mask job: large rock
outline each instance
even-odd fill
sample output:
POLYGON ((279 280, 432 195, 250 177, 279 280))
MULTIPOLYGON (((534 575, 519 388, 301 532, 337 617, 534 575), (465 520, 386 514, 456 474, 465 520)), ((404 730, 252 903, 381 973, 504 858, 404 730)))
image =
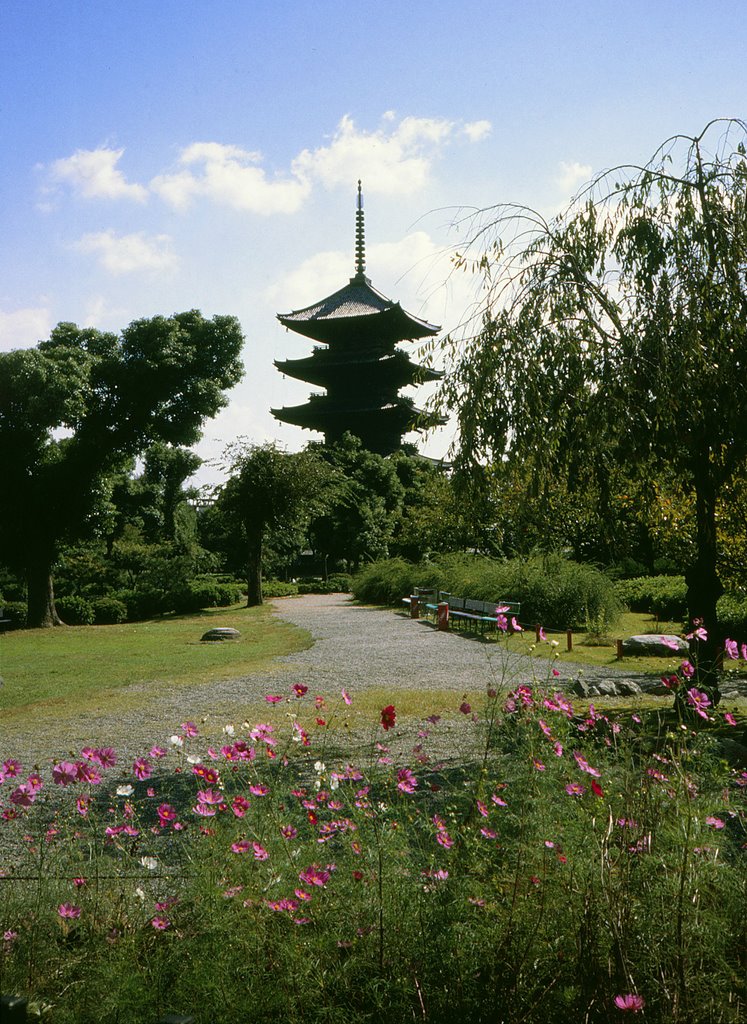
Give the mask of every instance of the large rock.
POLYGON ((643 635, 636 635, 624 640, 622 644, 623 654, 636 655, 673 657, 674 656, 687 656, 689 652, 688 642, 680 637, 672 635, 650 634, 643 635))
POLYGON ((596 680, 592 682, 577 678, 570 686, 570 691, 575 694, 584 698, 603 696, 612 697, 639 695, 643 692, 641 686, 633 680, 596 680))
POLYGON ((217 642, 229 640, 234 640, 239 638, 241 634, 237 629, 229 627, 215 627, 206 632, 201 638, 202 642, 217 642))

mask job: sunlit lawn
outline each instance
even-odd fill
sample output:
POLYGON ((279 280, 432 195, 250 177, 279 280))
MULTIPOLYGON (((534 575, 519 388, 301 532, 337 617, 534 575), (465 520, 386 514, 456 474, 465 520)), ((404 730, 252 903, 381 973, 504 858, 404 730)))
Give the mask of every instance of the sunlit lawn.
POLYGON ((258 608, 236 607, 206 611, 197 615, 166 617, 158 620, 120 625, 15 631, 0 638, 0 671, 5 682, 0 691, 0 721, 16 722, 35 713, 53 710, 60 717, 87 712, 107 711, 147 701, 169 686, 199 685, 207 682, 247 674, 268 666, 274 658, 307 648, 312 640, 306 632, 278 619, 268 605, 258 608), (220 643, 201 643, 200 638, 208 629, 218 626, 233 626, 241 632, 240 640, 220 643))

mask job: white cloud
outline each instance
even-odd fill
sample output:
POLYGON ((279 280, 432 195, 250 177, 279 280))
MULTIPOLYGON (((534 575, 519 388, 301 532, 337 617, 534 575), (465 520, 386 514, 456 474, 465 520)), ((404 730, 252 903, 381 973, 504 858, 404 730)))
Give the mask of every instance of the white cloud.
POLYGON ((470 122, 464 125, 463 132, 470 142, 477 142, 481 141, 489 135, 492 131, 492 124, 487 120, 478 120, 480 121, 470 122))
POLYGON ((140 184, 128 183, 117 165, 123 154, 123 149, 115 150, 103 147, 95 150, 77 150, 72 156, 54 161, 51 166, 50 174, 52 181, 70 184, 76 192, 87 198, 130 199, 142 202, 147 199, 147 189, 140 184))
POLYGON ((52 324, 49 309, 42 307, 35 308, 30 307, 7 312, 0 310, 0 351, 10 351, 11 349, 32 347, 39 341, 48 337, 52 328, 52 324))
POLYGON ((292 213, 297 211, 310 192, 310 184, 296 176, 269 180, 265 171, 257 165, 261 159, 260 154, 243 150, 237 146, 208 142, 190 144, 180 155, 180 164, 199 167, 198 171, 184 170, 155 177, 150 184, 151 189, 167 202, 179 209, 185 208, 194 197, 202 195, 233 208, 259 214, 292 213))
POLYGON ((83 253, 93 253, 99 257, 101 265, 112 274, 117 276, 136 271, 147 270, 160 272, 173 269, 178 262, 172 248, 170 236, 164 235, 148 237, 141 232, 118 236, 112 230, 84 235, 74 246, 83 253))
POLYGON ((592 169, 591 165, 580 164, 579 162, 570 162, 561 161, 559 165, 560 172, 556 179, 556 183, 565 194, 569 194, 573 193, 579 184, 587 182, 590 178, 592 174, 592 169))
POLYGON ((293 162, 293 171, 301 177, 318 180, 327 188, 349 183, 359 177, 365 177, 367 191, 371 193, 411 194, 425 186, 433 162, 441 148, 448 144, 462 129, 470 141, 476 141, 484 135, 486 122, 479 128, 465 126, 463 130, 456 122, 435 118, 405 117, 397 123, 393 112, 389 111, 383 117, 384 126, 374 131, 359 130, 349 114, 342 118, 330 143, 312 150, 303 150, 293 162))

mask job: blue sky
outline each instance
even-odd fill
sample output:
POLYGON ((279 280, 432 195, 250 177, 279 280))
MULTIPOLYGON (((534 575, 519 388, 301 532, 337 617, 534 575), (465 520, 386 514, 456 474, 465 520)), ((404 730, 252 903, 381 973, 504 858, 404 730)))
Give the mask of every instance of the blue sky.
MULTIPOLYGON (((246 335, 246 374, 225 411, 207 426, 199 453, 211 458, 239 434, 257 442, 274 438, 293 451, 315 436, 272 419, 268 407, 304 402, 310 388, 280 376, 272 360, 307 355, 310 344, 280 328, 274 313, 299 308, 341 286, 352 275, 356 180, 364 180, 368 272, 375 286, 415 314, 452 330, 472 298, 469 280, 449 277, 449 253, 459 209, 519 201, 548 212, 559 208, 591 174, 623 162, 643 163, 663 140, 676 133, 697 134, 711 118, 747 116, 747 10, 741 0, 590 2, 575 0, 338 3, 325 0, 147 0, 3 0, 0 4, 0 267, 0 350, 33 345, 62 319, 114 331, 136 318, 191 308, 238 315, 246 335)), ((446 429, 425 440, 425 452, 445 455, 449 434, 446 429)))

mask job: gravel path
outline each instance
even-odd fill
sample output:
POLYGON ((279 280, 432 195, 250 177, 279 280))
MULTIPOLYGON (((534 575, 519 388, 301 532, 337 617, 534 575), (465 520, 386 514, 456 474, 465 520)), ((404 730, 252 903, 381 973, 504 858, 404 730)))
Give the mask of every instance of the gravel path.
MULTIPOLYGON (((303 682, 315 693, 336 694, 343 685, 353 693, 367 687, 382 687, 394 694, 399 689, 421 686, 460 694, 469 690, 483 690, 489 683, 513 687, 532 678, 532 667, 527 657, 506 654, 499 648, 459 634, 443 633, 401 615, 354 605, 346 595, 308 595, 273 601, 278 616, 309 631, 316 640, 310 649, 277 659, 271 670, 207 685, 168 689, 138 711, 116 715, 89 715, 58 721, 51 712, 39 719, 33 732, 5 729, 0 741, 0 759, 13 754, 28 764, 47 761, 52 756, 62 757, 86 744, 115 746, 123 759, 140 754, 154 742, 162 742, 184 720, 212 722, 214 727, 255 717, 265 708, 264 694, 288 692, 294 682, 303 682)), ((586 666, 584 679, 604 678, 605 673, 586 666)), ((576 674, 573 666, 565 665, 560 685, 576 674)))

